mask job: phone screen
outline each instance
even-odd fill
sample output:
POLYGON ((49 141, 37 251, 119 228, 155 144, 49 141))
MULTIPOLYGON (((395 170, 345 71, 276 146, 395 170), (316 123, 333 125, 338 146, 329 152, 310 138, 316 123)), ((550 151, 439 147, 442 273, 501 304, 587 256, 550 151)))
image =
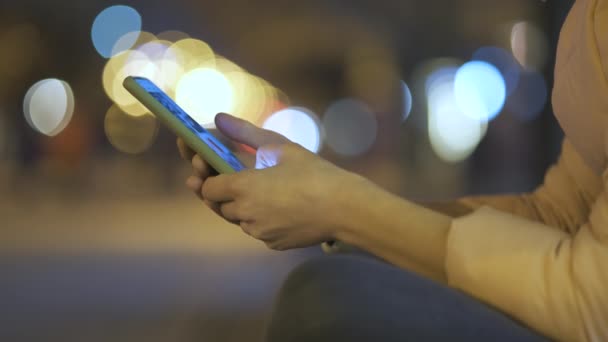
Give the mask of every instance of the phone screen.
POLYGON ((173 101, 168 95, 148 79, 140 77, 133 77, 137 84, 155 99, 193 133, 196 135, 220 157, 230 165, 237 172, 246 168, 230 150, 197 122, 173 101))

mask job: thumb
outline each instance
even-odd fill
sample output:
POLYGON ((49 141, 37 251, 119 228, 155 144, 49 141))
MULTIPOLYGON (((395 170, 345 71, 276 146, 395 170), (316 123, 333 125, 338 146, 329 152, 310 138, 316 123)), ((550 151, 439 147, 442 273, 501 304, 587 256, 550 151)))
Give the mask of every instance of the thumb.
POLYGON ((215 116, 216 127, 226 136, 231 139, 238 142, 252 147, 257 149, 265 145, 280 144, 288 142, 290 141, 283 136, 275 132, 257 127, 249 122, 228 114, 222 113, 215 116))

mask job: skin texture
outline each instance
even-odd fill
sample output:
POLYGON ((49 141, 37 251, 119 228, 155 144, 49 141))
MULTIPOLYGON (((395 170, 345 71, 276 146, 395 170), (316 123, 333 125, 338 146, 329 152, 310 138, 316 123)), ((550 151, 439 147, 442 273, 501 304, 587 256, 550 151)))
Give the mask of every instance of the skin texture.
POLYGON ((234 142, 232 148, 249 168, 265 159, 272 166, 261 169, 252 168, 235 174, 217 175, 200 157, 196 155, 179 139, 177 143, 181 156, 192 164, 193 174, 185 184, 213 211, 228 221, 239 226, 247 234, 265 243, 270 249, 283 250, 312 246, 331 240, 339 240, 367 251, 391 263, 414 271, 439 281, 445 281, 445 268, 446 240, 451 220, 449 216, 390 194, 362 177, 339 168, 280 135, 257 127, 245 121, 226 114, 219 114, 216 118, 216 125, 220 133, 229 141, 234 142), (240 143, 257 153, 246 153, 240 143))

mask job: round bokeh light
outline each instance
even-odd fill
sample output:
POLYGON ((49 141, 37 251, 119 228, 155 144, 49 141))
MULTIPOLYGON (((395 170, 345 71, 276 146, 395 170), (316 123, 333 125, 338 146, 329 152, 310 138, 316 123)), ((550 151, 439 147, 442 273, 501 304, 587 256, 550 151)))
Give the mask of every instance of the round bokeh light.
POLYGON ((530 22, 522 21, 513 25, 511 32, 511 47, 514 56, 519 63, 528 70, 534 70, 538 71, 542 69, 547 62, 549 53, 549 43, 546 34, 539 28, 530 22))
POLYGON ((334 103, 328 108, 323 117, 323 125, 326 142, 332 150, 339 154, 350 157, 360 155, 368 151, 375 142, 377 136, 378 126, 374 113, 370 110, 368 106, 356 99, 343 99, 334 103))
POLYGON ((520 120, 525 122, 535 119, 544 108, 548 99, 548 90, 546 82, 542 74, 534 71, 522 72, 520 83, 508 100, 506 106, 506 108, 520 120))
POLYGON ((271 115, 263 124, 263 128, 276 132, 286 137, 292 141, 315 153, 318 152, 321 146, 321 134, 318 120, 315 114, 305 108, 295 107, 291 107, 279 111, 271 115))
POLYGON ((518 62, 510 52, 501 48, 493 46, 485 46, 475 51, 471 59, 486 62, 496 67, 500 71, 505 83, 507 95, 509 95, 514 91, 518 84, 521 71, 521 67, 518 62))
POLYGON ((157 135, 159 125, 155 117, 151 115, 144 115, 136 117, 127 114, 120 109, 120 107, 113 105, 106 114, 104 122, 104 126, 107 139, 116 149, 122 152, 130 154, 138 154, 147 150, 153 143, 157 135))
POLYGON ((192 71, 184 75, 178 83, 176 90, 176 102, 200 124, 203 125, 214 122, 215 115, 222 112, 229 113, 233 110, 235 100, 234 91, 230 82, 222 73, 214 69, 208 68, 200 68, 192 71))
POLYGON ((406 82, 402 81, 401 84, 403 96, 403 109, 402 120, 404 121, 408 119, 411 113, 413 105, 413 98, 412 93, 409 87, 406 82))
POLYGON ((458 162, 467 158, 474 150, 486 133, 487 127, 487 122, 464 114, 460 109, 457 103, 454 81, 457 73, 454 68, 438 69, 436 72, 441 74, 441 78, 437 78, 434 74, 429 75, 429 78, 434 79, 427 91, 428 123, 428 131, 431 145, 436 154, 443 160, 449 162, 458 162))
POLYGON ((72 117, 74 109, 74 96, 71 87, 66 82, 56 79, 46 79, 35 84, 27 91, 24 101, 24 113, 26 120, 31 127, 41 133, 48 136, 54 136, 60 133, 68 124, 72 117))
POLYGON ((105 9, 96 17, 92 26, 91 35, 94 47, 101 56, 105 58, 109 58, 116 54, 132 47, 137 42, 138 34, 142 27, 142 19, 140 14, 132 7, 121 5, 115 5, 105 9), (116 43, 124 36, 131 32, 136 32, 127 39, 123 41, 119 51, 115 49, 116 43))
POLYGON ((478 121, 489 121, 496 117, 501 111, 504 105, 506 98, 506 87, 505 82, 499 70, 491 64, 481 61, 472 61, 465 64, 459 68, 455 76, 454 83, 454 95, 459 109, 465 114, 478 121))

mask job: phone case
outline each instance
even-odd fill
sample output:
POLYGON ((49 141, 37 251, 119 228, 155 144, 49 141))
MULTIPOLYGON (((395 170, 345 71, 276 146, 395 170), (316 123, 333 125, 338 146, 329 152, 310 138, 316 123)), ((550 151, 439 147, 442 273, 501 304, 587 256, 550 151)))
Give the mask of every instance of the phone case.
MULTIPOLYGON (((212 167, 219 173, 227 174, 236 172, 243 166, 238 159, 231 153, 229 149, 222 144, 215 138, 209 138, 209 142, 204 141, 200 136, 195 133, 162 104, 139 84, 134 77, 127 77, 123 83, 124 87, 139 101, 149 110, 164 124, 178 136, 182 138, 186 144, 198 154, 212 167), (208 144, 215 145, 212 149, 208 144), (224 154, 223 158, 218 152, 224 154), (216 152, 218 148, 220 151, 216 152)), ((198 131, 207 134, 211 136, 211 134, 198 125, 202 131, 198 131)))

